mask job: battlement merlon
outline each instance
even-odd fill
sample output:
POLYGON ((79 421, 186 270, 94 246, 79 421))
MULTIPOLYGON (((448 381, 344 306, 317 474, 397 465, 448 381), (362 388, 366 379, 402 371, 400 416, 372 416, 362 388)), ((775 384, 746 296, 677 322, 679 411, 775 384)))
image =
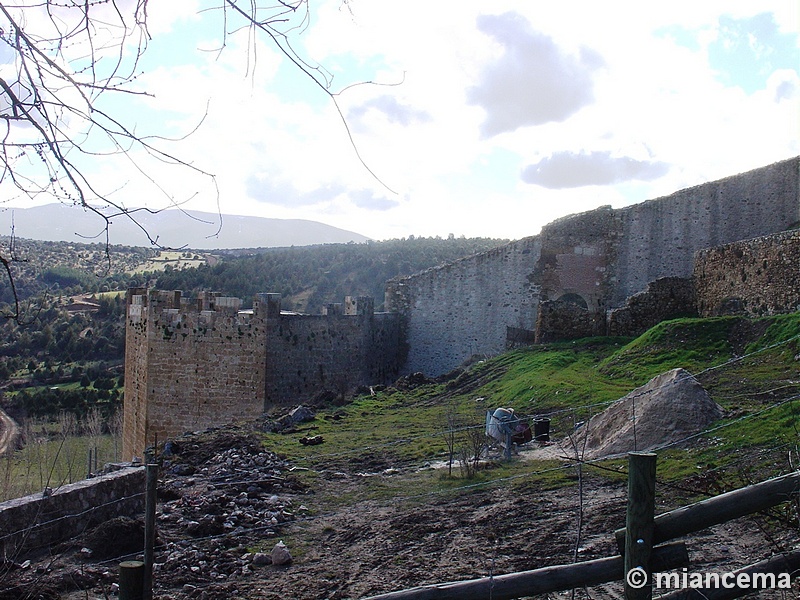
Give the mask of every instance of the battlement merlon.
POLYGON ((344 304, 344 314, 347 315, 370 316, 374 314, 374 299, 371 297, 362 296, 356 297, 346 296, 344 304))
POLYGON ((277 293, 258 293, 254 299, 253 308, 254 315, 261 318, 276 319, 280 317, 281 305, 281 294, 277 293))
MULTIPOLYGON (((127 293, 128 315, 135 320, 140 320, 145 313, 168 313, 172 315, 195 313, 217 314, 223 313, 236 315, 241 312, 242 300, 238 298, 222 296, 219 292, 200 292, 195 299, 184 297, 182 291, 176 289, 171 291, 142 288, 130 288, 127 293)), ((334 316, 374 316, 374 298, 366 296, 351 297, 346 296, 343 303, 329 304, 323 310, 323 315, 334 316)), ((281 314, 281 293, 258 293, 253 300, 253 315, 258 318, 279 319, 281 314)))

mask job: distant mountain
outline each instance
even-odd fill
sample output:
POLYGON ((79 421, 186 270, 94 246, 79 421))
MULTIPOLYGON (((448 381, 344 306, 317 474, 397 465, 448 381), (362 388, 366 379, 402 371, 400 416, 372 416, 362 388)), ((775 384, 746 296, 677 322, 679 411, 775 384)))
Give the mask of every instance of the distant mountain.
MULTIPOLYGON (((222 228, 219 230, 220 214, 195 211, 182 211, 172 209, 153 214, 144 211, 135 213, 136 223, 126 217, 115 217, 109 229, 111 244, 149 247, 150 243, 142 228, 146 230, 160 245, 173 248, 216 249, 299 246, 329 243, 366 242, 369 237, 309 220, 268 218, 227 215, 221 215, 222 228)), ((81 208, 56 203, 27 209, 11 208, 0 209, 0 235, 11 235, 12 219, 16 237, 40 240, 92 243, 105 241, 104 235, 96 237, 103 229, 103 222, 97 215, 81 208)))

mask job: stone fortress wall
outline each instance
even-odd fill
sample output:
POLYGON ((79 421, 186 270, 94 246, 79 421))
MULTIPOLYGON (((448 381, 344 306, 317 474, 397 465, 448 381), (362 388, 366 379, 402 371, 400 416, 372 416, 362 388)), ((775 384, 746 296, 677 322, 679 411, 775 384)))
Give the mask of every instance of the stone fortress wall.
POLYGON ((131 289, 127 297, 125 396, 123 435, 123 456, 127 460, 140 455, 148 444, 190 431, 261 416, 269 406, 306 401, 324 389, 348 388, 363 383, 383 383, 395 380, 398 374, 400 343, 399 316, 374 313, 372 298, 347 298, 344 306, 332 304, 326 316, 299 315, 280 312, 280 294, 259 294, 254 300, 252 310, 241 311, 242 300, 205 292, 196 299, 183 298, 180 291, 131 289))
POLYGON ((265 404, 266 316, 263 304, 254 308, 253 315, 238 312, 241 300, 205 294, 193 303, 181 297, 181 293, 133 289, 128 292, 126 340, 125 400, 123 432, 123 453, 126 460, 142 455, 145 439, 150 443, 191 430, 205 428, 216 422, 229 422, 238 418, 256 418, 263 412, 265 404))
POLYGON ((190 301, 178 292, 130 289, 127 301, 124 444, 124 457, 140 456, 146 445, 187 431, 258 417, 272 405, 306 402, 324 390, 342 393, 356 386, 389 383, 401 375, 419 371, 432 376, 451 371, 473 355, 495 355, 516 345, 597 335, 635 335, 664 319, 694 314, 710 315, 740 312, 757 315, 797 310, 800 305, 800 231, 790 229, 800 226, 800 157, 621 209, 606 207, 557 220, 543 228, 540 234, 413 275, 386 282, 386 313, 375 313, 372 298, 346 298, 344 304, 330 304, 323 315, 302 315, 280 311, 280 294, 258 294, 251 310, 241 311, 241 300, 207 292, 190 301))
POLYGON ((780 314, 792 309, 800 311, 800 229, 733 243, 699 251, 696 258, 694 273, 694 281, 698 314, 705 317, 732 314, 744 314, 755 316, 780 314))
MULTIPOLYGON (((409 350, 403 372, 422 371, 432 376, 451 370, 473 355, 493 355, 512 345, 520 338, 544 340, 561 326, 575 337, 607 333, 609 313, 624 306, 628 298, 646 290, 649 283, 664 278, 691 279, 696 252, 710 247, 785 231, 800 224, 800 156, 765 167, 680 191, 668 196, 617 210, 607 207, 562 218, 544 227, 538 235, 416 275, 387 282, 386 307, 403 315, 409 350), (540 307, 546 320, 538 326, 540 307), (563 310, 548 303, 561 303, 563 310)), ((617 328, 627 335, 620 313, 617 328)), ((672 293, 660 287, 659 294, 672 293)))
MULTIPOLYGON (((344 304, 327 305, 324 315, 305 315, 284 313, 277 319, 270 319, 268 323, 266 400, 268 404, 305 401, 325 390, 343 394, 355 386, 387 383, 395 381, 399 374, 401 338, 398 314, 374 313, 374 299, 366 297, 346 297, 344 304)), ((280 295, 269 294, 275 313, 279 311, 280 295)))
POLYGON ((402 370, 407 373, 420 371, 431 374, 440 374, 455 367, 473 354, 498 354, 506 349, 507 327, 512 325, 522 332, 533 330, 541 288, 528 278, 541 251, 541 242, 536 238, 527 238, 516 242, 425 271, 412 277, 397 279, 387 283, 385 303, 387 310, 403 315, 404 336, 408 349, 408 359, 402 370))

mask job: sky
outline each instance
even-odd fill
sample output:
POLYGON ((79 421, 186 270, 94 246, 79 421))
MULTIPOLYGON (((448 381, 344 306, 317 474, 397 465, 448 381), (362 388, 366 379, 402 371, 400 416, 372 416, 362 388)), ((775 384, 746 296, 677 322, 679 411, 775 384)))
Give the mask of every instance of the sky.
POLYGON ((186 208, 242 215, 315 220, 377 239, 456 235, 517 239, 531 235, 556 218, 606 205, 621 207, 800 155, 800 18, 797 0, 677 0, 670 3, 502 0, 493 1, 335 0, 311 1, 307 22, 288 37, 308 73, 286 58, 265 34, 254 35, 230 14, 226 23, 214 0, 175 2, 151 1, 148 10, 149 41, 135 84, 152 95, 106 99, 103 107, 123 115, 142 134, 168 138, 158 143, 193 168, 155 163, 134 148, 129 159, 110 157, 83 164, 95 183, 127 207, 161 208, 175 202, 186 208))

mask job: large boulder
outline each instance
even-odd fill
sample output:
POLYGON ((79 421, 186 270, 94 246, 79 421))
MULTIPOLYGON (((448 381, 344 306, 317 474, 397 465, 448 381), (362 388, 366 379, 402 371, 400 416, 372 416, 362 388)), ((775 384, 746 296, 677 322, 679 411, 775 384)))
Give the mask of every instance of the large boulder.
POLYGON ((683 369, 677 368, 657 376, 643 386, 631 392, 588 421, 577 433, 577 448, 585 448, 584 459, 591 459, 622 454, 633 451, 647 451, 679 441, 704 430, 708 425, 724 416, 722 408, 714 402, 695 377, 683 369))

